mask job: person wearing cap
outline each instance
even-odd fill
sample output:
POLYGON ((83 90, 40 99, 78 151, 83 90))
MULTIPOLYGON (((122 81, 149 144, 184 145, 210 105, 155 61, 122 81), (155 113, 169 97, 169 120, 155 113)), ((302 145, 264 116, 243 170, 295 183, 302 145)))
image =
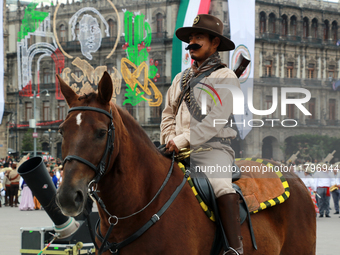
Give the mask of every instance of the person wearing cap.
MULTIPOLYGON (((190 159, 196 169, 203 169, 210 166, 230 167, 236 155, 230 145, 230 140, 236 137, 237 132, 227 125, 214 125, 214 119, 221 119, 228 120, 232 112, 233 100, 231 92, 227 89, 215 87, 215 84, 228 84, 240 89, 240 84, 235 74, 220 60, 219 51, 229 51, 235 48, 234 43, 223 35, 223 24, 221 20, 211 15, 201 14, 194 19, 192 27, 179 28, 176 32, 176 36, 181 40, 189 44, 187 48, 191 57, 194 61, 191 67, 176 75, 167 93, 165 107, 162 113, 161 132, 161 144, 166 144, 166 154, 175 151, 176 155, 181 149, 190 147, 190 149, 204 148, 208 150, 190 154, 190 159), (212 90, 218 99, 215 105, 215 99, 206 96, 205 112, 201 111, 203 107, 202 101, 204 90, 212 90)), ((214 190, 221 217, 222 223, 230 248, 225 254, 243 254, 243 245, 241 239, 239 216, 239 196, 232 187, 232 174, 230 170, 218 176, 209 175, 209 180, 214 190)))

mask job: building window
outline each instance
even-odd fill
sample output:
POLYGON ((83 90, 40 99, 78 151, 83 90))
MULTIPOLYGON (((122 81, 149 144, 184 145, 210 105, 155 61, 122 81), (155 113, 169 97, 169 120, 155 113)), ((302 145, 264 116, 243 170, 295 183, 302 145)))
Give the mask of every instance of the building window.
POLYGON ((29 119, 33 119, 33 112, 32 103, 30 102, 25 102, 25 121, 29 121, 29 119))
POLYGON ((44 68, 43 71, 43 83, 46 84, 51 83, 51 79, 52 79, 51 75, 50 70, 49 68, 44 68))
POLYGON ((113 66, 114 68, 113 64, 107 64, 107 71, 110 75, 114 73, 114 71, 113 66))
POLYGON ((316 100, 315 98, 311 98, 311 100, 309 102, 309 112, 312 114, 308 117, 311 119, 315 119, 315 113, 316 115, 315 110, 315 104, 316 100))
POLYGON ((303 20, 303 37, 306 38, 309 36, 309 28, 308 30, 309 26, 309 22, 308 18, 305 17, 303 20))
POLYGON ((314 38, 318 38, 318 33, 317 35, 318 31, 318 23, 317 19, 314 18, 312 21, 312 37, 314 38))
POLYGON ((334 21, 332 23, 332 39, 334 44, 336 44, 338 40, 337 37, 338 30, 337 23, 338 22, 334 21))
POLYGON ((308 67, 308 79, 313 79, 314 77, 315 69, 315 65, 313 64, 309 64, 308 67))
POLYGON ((260 15, 260 33, 262 34, 266 32, 266 16, 264 12, 261 12, 260 15))
POLYGON ((328 68, 328 79, 329 81, 333 81, 335 72, 335 65, 329 65, 328 68))
MULTIPOLYGON (((80 28, 79 22, 77 22, 75 28, 75 33, 77 39, 79 35, 79 26, 80 28)), ((76 44, 80 44, 79 40, 76 40, 76 44)))
POLYGON ((288 29, 288 22, 287 17, 288 16, 284 15, 282 17, 282 30, 281 35, 285 37, 286 35, 287 37, 288 29))
POLYGON ((293 74, 294 62, 288 62, 287 65, 287 78, 293 78, 293 74))
POLYGON ((296 16, 292 16, 290 20, 290 34, 294 36, 298 35, 297 34, 297 23, 296 16))
MULTIPOLYGON (((287 104, 286 106, 286 110, 287 116, 289 119, 295 119, 295 117, 294 104, 287 104)), ((290 97, 289 97, 289 99, 295 99, 290 97)))
POLYGON ((50 102, 48 101, 44 101, 43 104, 43 121, 48 121, 49 119, 50 121, 49 116, 50 102))
POLYGON ((272 75, 272 62, 271 60, 267 60, 266 62, 265 60, 265 76, 267 77, 271 77, 272 75))
MULTIPOLYGON (((270 109, 272 105, 272 96, 266 96, 265 102, 266 106, 266 110, 270 109)), ((267 115, 267 118, 273 118, 273 113, 269 115, 267 115)))
POLYGON ((108 22, 109 28, 109 33, 111 38, 116 37, 116 32, 117 34, 116 30, 116 26, 115 22, 111 19, 110 18, 108 22))
POLYGON ((275 23, 276 19, 274 14, 272 12, 269 16, 269 33, 274 33, 276 32, 275 23))
POLYGON ((329 39, 329 22, 330 21, 326 20, 324 22, 324 29, 323 40, 326 41, 329 39))
POLYGON ((66 30, 65 25, 60 25, 59 29, 60 35, 60 42, 66 42, 66 30))
POLYGON ((157 24, 156 30, 157 32, 156 37, 163 37, 163 14, 159 13, 156 16, 156 26, 157 24))
POLYGON ((134 117, 134 107, 130 104, 126 104, 125 106, 127 111, 128 111, 130 115, 134 117))
POLYGON ((336 100, 334 99, 329 99, 329 120, 333 120, 337 119, 335 118, 336 114, 336 100))
POLYGON ((65 101, 58 101, 58 120, 64 120, 66 116, 66 105, 65 101))

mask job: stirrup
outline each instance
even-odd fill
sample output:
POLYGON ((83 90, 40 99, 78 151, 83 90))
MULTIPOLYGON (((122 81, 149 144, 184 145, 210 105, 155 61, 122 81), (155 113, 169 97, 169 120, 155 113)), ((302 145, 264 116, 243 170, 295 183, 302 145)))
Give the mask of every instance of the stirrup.
POLYGON ((224 251, 223 254, 223 255, 227 255, 231 253, 229 252, 234 252, 235 254, 236 255, 241 255, 233 248, 231 247, 230 246, 228 251, 224 251))

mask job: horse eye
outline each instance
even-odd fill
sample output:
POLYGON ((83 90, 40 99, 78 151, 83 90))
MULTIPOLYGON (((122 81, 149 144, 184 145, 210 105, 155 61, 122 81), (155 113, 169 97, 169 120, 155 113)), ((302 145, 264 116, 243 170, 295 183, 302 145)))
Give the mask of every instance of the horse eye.
POLYGON ((105 136, 107 132, 107 130, 100 130, 98 133, 98 138, 102 138, 105 137, 105 136))

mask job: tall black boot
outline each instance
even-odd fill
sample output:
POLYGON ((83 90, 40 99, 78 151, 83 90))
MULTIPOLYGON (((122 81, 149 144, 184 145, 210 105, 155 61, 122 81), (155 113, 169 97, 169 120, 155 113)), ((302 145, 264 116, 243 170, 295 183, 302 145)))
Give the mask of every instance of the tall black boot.
POLYGON ((223 254, 230 255, 243 255, 243 246, 241 234, 240 218, 239 207, 239 195, 236 193, 228 193, 230 194, 223 195, 217 199, 217 203, 219 210, 221 220, 229 245, 233 249, 230 249, 223 254))

